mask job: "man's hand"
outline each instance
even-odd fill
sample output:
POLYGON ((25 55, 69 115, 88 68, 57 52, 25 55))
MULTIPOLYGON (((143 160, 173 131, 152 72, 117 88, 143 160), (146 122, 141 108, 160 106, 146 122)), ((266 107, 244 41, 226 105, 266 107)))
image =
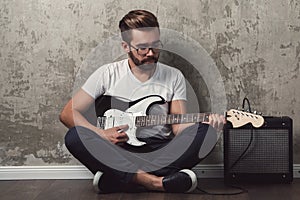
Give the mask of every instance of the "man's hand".
POLYGON ((114 144, 118 144, 123 143, 128 141, 128 137, 125 131, 129 128, 128 125, 121 125, 116 127, 115 127, 104 130, 100 129, 98 129, 97 134, 106 139, 114 144))
POLYGON ((215 114, 210 114, 209 117, 209 121, 207 122, 206 123, 210 125, 218 131, 224 130, 223 129, 224 124, 226 124, 226 120, 224 116, 223 115, 215 114))

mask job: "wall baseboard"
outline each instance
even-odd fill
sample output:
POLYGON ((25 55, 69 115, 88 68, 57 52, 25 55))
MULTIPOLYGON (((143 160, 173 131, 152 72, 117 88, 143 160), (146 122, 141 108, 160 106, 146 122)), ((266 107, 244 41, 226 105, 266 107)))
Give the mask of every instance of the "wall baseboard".
POLYGON ((10 166, 0 167, 0 180, 16 180, 37 179, 91 179, 93 176, 91 172, 85 167, 80 165, 72 166, 67 166, 63 165, 65 166, 10 166))
MULTIPOLYGON (((93 177, 92 173, 85 167, 81 165, 74 166, 0 166, 0 180, 23 180, 44 179, 92 179, 93 177)), ((193 169, 199 178, 223 178, 223 165, 198 165, 193 169)), ((300 178, 300 164, 294 164, 294 178, 300 178)))

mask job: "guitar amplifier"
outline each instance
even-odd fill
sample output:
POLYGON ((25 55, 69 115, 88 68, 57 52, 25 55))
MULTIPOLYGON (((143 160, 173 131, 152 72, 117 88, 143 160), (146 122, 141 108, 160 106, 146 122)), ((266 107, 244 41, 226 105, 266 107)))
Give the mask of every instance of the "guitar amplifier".
POLYGON ((250 123, 238 128, 232 128, 232 123, 227 123, 224 127, 224 177, 225 183, 230 184, 242 182, 253 182, 257 183, 264 182, 290 183, 293 179, 293 144, 292 140, 293 136, 293 126, 292 119, 288 117, 272 117, 268 116, 264 118, 264 124, 258 128, 254 128, 250 123))

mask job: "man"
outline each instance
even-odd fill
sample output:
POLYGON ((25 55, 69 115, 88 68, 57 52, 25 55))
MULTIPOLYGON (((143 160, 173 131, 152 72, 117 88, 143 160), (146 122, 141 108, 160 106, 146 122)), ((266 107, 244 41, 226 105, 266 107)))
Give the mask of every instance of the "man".
POLYGON ((141 99, 146 102, 148 98, 159 98, 163 99, 155 105, 148 101, 147 114, 182 114, 186 113, 186 96, 185 79, 179 70, 158 62, 159 55, 162 48, 160 37, 159 25, 156 17, 150 12, 143 10, 133 10, 124 16, 119 25, 123 41, 122 46, 129 58, 102 66, 93 73, 82 87, 65 106, 60 115, 60 119, 69 129, 64 141, 70 152, 94 174, 93 184, 96 190, 103 193, 116 192, 158 191, 175 192, 189 192, 195 189, 197 185, 197 179, 195 173, 191 169, 203 159, 200 155, 201 146, 209 134, 216 134, 208 130, 221 130, 225 121, 224 117, 217 114, 211 114, 207 123, 196 123, 176 124, 162 126, 158 125, 143 129, 137 134, 137 139, 141 142, 138 146, 130 145, 129 129, 129 124, 120 124, 104 129, 99 128, 83 114, 96 104, 96 113, 99 108, 106 110, 103 101, 97 101, 105 96, 111 98, 110 106, 114 104, 118 107, 119 103, 112 103, 112 101, 124 99, 128 102, 134 102, 141 99))

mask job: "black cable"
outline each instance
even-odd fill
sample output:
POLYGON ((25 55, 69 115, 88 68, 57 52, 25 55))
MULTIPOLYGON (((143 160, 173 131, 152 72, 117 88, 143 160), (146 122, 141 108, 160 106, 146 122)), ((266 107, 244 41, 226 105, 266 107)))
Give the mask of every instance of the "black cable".
POLYGON ((253 127, 251 127, 250 132, 251 130, 250 135, 251 133, 250 140, 247 146, 240 156, 236 160, 229 168, 231 170, 244 156, 247 152, 251 145, 253 141, 253 127))
MULTIPOLYGON (((236 195, 244 193, 248 193, 249 192, 245 189, 237 186, 232 185, 228 185, 228 187, 232 187, 233 188, 238 189, 241 191, 230 193, 219 193, 209 192, 204 190, 197 186, 197 189, 202 192, 209 195, 236 195)), ((236 160, 229 168, 230 171, 245 155, 248 151, 253 141, 253 128, 251 125, 251 133, 250 140, 247 146, 240 156, 236 159, 236 160)), ((243 100, 242 108, 244 112, 246 110, 245 107, 246 102, 248 107, 248 112, 252 112, 251 109, 250 103, 248 98, 245 97, 243 100)))
MULTIPOLYGON (((247 146, 240 156, 238 158, 231 166, 232 167, 229 167, 230 170, 242 159, 250 147, 253 141, 253 127, 252 125, 250 130, 251 132, 250 140, 247 146)), ((251 112, 251 110, 250 103, 248 99, 248 98, 245 97, 243 100, 243 102, 242 107, 244 111, 245 109, 245 104, 247 101, 248 107, 249 112, 251 112)))
POLYGON ((196 187, 197 189, 198 190, 205 194, 210 195, 237 195, 245 193, 247 193, 249 192, 245 189, 244 188, 232 185, 226 187, 229 187, 240 190, 241 191, 236 192, 226 193, 221 193, 209 192, 203 189, 202 189, 198 186, 196 187))
POLYGON ((245 109, 245 102, 247 102, 248 106, 248 110, 251 114, 252 111, 251 110, 250 103, 248 99, 248 98, 245 97, 243 100, 243 102, 242 107, 244 111, 245 109))
MULTIPOLYGON (((196 189, 201 192, 208 195, 236 195, 244 193, 248 193, 248 191, 247 190, 237 186, 231 185, 229 186, 236 189, 238 189, 241 191, 230 193, 219 193, 209 192, 203 189, 202 189, 197 185, 196 189)), ((174 166, 167 166, 170 168, 175 169, 179 171, 182 169, 174 166)))

